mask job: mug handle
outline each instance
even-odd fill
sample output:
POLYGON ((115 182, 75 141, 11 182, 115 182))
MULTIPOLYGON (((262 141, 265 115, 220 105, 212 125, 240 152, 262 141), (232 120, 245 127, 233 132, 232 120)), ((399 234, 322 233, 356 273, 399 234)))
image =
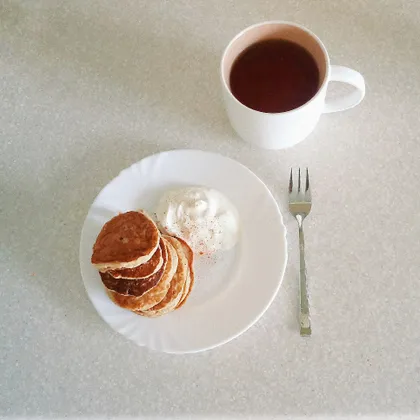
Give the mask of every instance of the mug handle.
POLYGON ((331 113, 346 110, 356 106, 362 101, 365 95, 365 84, 363 76, 358 72, 352 69, 342 66, 337 66, 331 65, 331 73, 329 81, 336 81, 352 85, 356 89, 351 92, 343 96, 336 98, 326 100, 323 113, 331 113))

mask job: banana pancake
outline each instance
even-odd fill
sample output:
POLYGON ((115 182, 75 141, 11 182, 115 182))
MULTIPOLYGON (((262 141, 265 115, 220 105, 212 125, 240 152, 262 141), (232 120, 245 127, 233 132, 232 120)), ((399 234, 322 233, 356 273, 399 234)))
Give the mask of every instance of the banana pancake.
MULTIPOLYGON (((103 283, 107 289, 123 295, 129 295, 139 297, 143 296, 147 291, 156 286, 161 279, 163 275, 167 258, 167 249, 162 240, 160 241, 163 251, 162 266, 157 272, 145 278, 136 279, 126 278, 114 278, 110 272, 103 273, 99 272, 103 283)), ((132 270, 131 268, 126 270, 132 270)))
POLYGON ((160 244, 158 248, 149 261, 136 267, 132 268, 126 268, 114 270, 109 270, 108 273, 116 279, 122 278, 125 279, 141 279, 146 278, 155 274, 162 268, 164 260, 162 256, 162 245, 160 244))
POLYGON ((142 311, 141 315, 149 317, 155 317, 163 315, 175 309, 183 296, 183 292, 185 287, 185 283, 188 276, 189 266, 188 267, 189 262, 184 253, 182 245, 180 241, 173 237, 167 236, 163 236, 174 248, 178 256, 178 263, 177 270, 172 279, 170 287, 164 299, 159 303, 148 310, 142 311))
POLYGON ((177 309, 183 306, 190 294, 194 284, 194 268, 193 270, 194 255, 192 250, 188 244, 182 239, 177 237, 176 239, 181 243, 184 254, 188 261, 188 275, 185 284, 182 297, 176 308, 177 309))
POLYGON ((92 264, 100 271, 106 271, 112 269, 131 268, 136 267, 149 261, 156 251, 159 245, 160 233, 155 223, 146 213, 138 211, 131 211, 117 215, 104 225, 95 242, 91 259, 92 264))
POLYGON ((167 259, 164 263, 162 268, 163 272, 157 284, 141 296, 126 295, 118 293, 112 290, 107 289, 107 292, 110 298, 119 306, 133 311, 144 311, 151 308, 156 305, 164 299, 170 287, 172 279, 177 269, 178 263, 178 257, 176 252, 172 245, 163 238, 162 242, 164 245, 165 251, 167 254, 167 259))

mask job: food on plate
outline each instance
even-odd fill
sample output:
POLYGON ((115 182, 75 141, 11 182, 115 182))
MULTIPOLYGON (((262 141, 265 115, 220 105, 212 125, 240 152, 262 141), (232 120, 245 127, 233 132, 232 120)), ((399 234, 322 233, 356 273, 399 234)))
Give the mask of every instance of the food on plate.
POLYGON ((237 242, 239 233, 239 217, 236 208, 222 193, 214 189, 203 187, 190 187, 170 190, 163 194, 159 202, 156 213, 160 226, 167 234, 181 238, 196 252, 203 254, 211 253, 220 250, 227 250, 233 248, 237 242))
POLYGON ((131 211, 116 216, 104 225, 93 247, 92 262, 99 271, 100 277, 108 295, 112 301, 121 307, 147 317, 156 317, 170 312, 182 306, 189 295, 194 281, 193 258, 193 252, 186 242, 181 239, 161 234, 152 219, 144 212, 131 211), (145 232, 140 231, 145 228, 145 232))
POLYGON ((177 306, 177 309, 184 305, 191 291, 194 284, 194 272, 193 268, 194 256, 193 251, 185 241, 179 238, 175 239, 181 244, 182 250, 186 259, 187 259, 188 267, 187 277, 185 281, 185 287, 184 285, 183 295, 180 301, 177 306))
POLYGON ((141 315, 152 317, 162 315, 171 311, 177 307, 184 295, 185 287, 189 288, 189 281, 187 282, 189 267, 189 263, 181 244, 177 239, 167 236, 163 236, 173 247, 178 257, 178 264, 176 272, 173 277, 170 287, 164 299, 156 305, 148 310, 142 312, 141 315))
POLYGON ((163 264, 164 260, 162 256, 162 249, 163 245, 161 243, 149 261, 136 267, 130 268, 126 268, 113 270, 109 270, 109 274, 114 278, 137 279, 145 278, 151 276, 156 273, 160 270, 163 264))
POLYGON ((161 302, 165 297, 169 289, 178 265, 178 257, 172 245, 163 239, 165 245, 167 258, 160 278, 156 285, 140 296, 121 294, 108 289, 107 292, 110 297, 115 303, 124 308, 134 311, 144 311, 151 308, 161 302))
POLYGON ((156 213, 163 235, 153 220, 145 211, 131 211, 117 215, 105 224, 99 234, 93 247, 91 262, 98 270, 103 284, 110 299, 119 306, 146 317, 153 318, 163 315, 183 306, 189 297, 194 284, 194 253, 207 254, 221 250, 228 250, 235 246, 239 233, 239 218, 236 208, 223 194, 216 190, 203 187, 189 187, 168 191, 161 197, 156 213))
MULTIPOLYGON (((103 283, 107 289, 114 291, 120 294, 126 295, 141 296, 158 283, 162 277, 164 271, 167 258, 166 254, 167 250, 162 238, 160 241, 163 256, 161 268, 155 273, 147 277, 134 278, 114 277, 113 274, 113 270, 105 273, 99 272, 103 283)), ((134 270, 133 268, 128 270, 134 270)))
POLYGON ((159 245, 160 233, 154 221, 144 212, 130 211, 114 217, 104 225, 95 242, 91 259, 92 264, 100 271, 107 271, 111 269, 133 268, 145 263, 153 256, 159 245))

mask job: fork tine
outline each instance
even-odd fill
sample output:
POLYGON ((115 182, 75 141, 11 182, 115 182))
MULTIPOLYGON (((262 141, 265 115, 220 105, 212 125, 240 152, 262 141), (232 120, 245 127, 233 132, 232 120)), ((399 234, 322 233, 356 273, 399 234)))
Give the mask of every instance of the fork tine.
POLYGON ((309 192, 308 191, 310 187, 309 178, 309 172, 307 167, 306 170, 306 185, 305 192, 309 192))
POLYGON ((291 194, 293 190, 293 170, 291 167, 290 173, 289 188, 289 194, 291 194))
POLYGON ((298 193, 300 193, 301 189, 301 171, 299 167, 298 176, 298 193))
POLYGON ((309 202, 311 202, 311 192, 310 188, 309 173, 308 168, 306 168, 306 179, 305 194, 305 200, 309 202))

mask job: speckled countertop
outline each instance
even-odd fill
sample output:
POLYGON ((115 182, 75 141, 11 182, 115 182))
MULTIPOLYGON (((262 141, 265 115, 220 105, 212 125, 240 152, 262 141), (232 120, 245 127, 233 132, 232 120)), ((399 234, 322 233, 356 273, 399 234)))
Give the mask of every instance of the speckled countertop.
POLYGON ((180 1, 4 1, 0 2, 0 238, 0 416, 7 417, 175 417, 276 417, 280 418, 352 416, 420 416, 420 331, 419 327, 420 199, 420 118, 420 8, 416 1, 391 0, 386 2, 352 1, 316 2, 308 0, 180 1), (153 152, 184 147, 220 152, 241 161, 265 181, 280 203, 288 229, 290 259, 281 291, 272 306, 258 323, 238 339, 210 352, 183 356, 159 354, 138 347, 110 329, 99 317, 86 296, 79 272, 78 247, 81 226, 91 202, 102 187, 123 168, 153 152), (290 150, 273 152, 253 149, 239 140, 229 126, 223 109, 218 74, 219 59, 224 46, 241 28, 266 19, 287 19, 307 25, 325 42, 333 63, 351 66, 364 74, 367 85, 366 100, 358 107, 345 113, 323 116, 315 132, 307 140, 290 150), (306 226, 307 262, 312 294, 314 336, 307 341, 297 334, 297 249, 295 224, 286 211, 286 185, 290 166, 309 165, 312 173, 314 207, 306 226))

